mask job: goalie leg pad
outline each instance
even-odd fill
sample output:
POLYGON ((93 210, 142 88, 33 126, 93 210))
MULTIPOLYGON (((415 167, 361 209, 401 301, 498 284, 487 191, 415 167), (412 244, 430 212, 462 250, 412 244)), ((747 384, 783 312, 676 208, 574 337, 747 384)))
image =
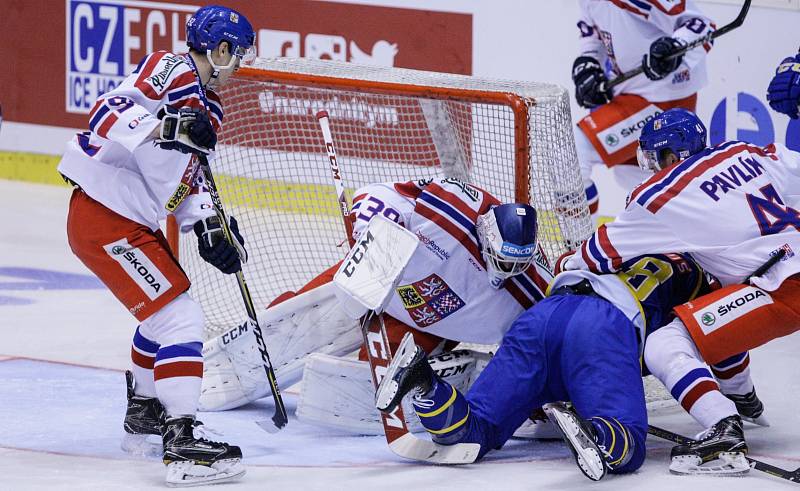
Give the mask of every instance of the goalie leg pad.
MULTIPOLYGON (((258 313, 258 320, 275 369, 278 384, 282 387, 287 387, 296 383, 301 379, 305 358, 311 353, 319 352, 333 355, 342 355, 356 350, 362 341, 359 325, 343 312, 337 301, 331 284, 325 284, 258 313)), ((203 347, 204 363, 203 384, 200 402, 201 411, 210 411, 232 409, 271 394, 251 325, 249 321, 206 342, 203 347)))
MULTIPOLYGON (((307 358, 296 413, 298 420, 338 430, 348 434, 377 435, 383 434, 380 414, 374 406, 374 390, 368 363, 361 361, 320 354, 312 354, 307 358)), ((491 354, 465 350, 456 350, 428 358, 435 374, 462 392, 466 392, 479 373, 475 366, 484 367, 491 354)), ((402 405, 409 429, 413 432, 425 431, 414 411, 414 407, 405 400, 402 405)))

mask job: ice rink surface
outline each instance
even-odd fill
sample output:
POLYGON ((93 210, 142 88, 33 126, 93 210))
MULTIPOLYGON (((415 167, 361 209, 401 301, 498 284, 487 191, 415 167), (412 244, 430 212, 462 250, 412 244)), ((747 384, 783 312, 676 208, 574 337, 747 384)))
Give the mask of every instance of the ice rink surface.
MULTIPOLYGON (((0 489, 119 490, 163 489, 164 467, 157 459, 132 458, 119 449, 125 405, 124 369, 129 365, 130 341, 136 322, 71 253, 66 242, 65 221, 70 189, 0 180, 0 209, 3 217, 0 243, 0 489)), ((648 458, 641 470, 630 476, 612 476, 593 484, 580 473, 562 443, 513 440, 480 463, 461 467, 438 467, 405 461, 389 452, 382 437, 341 436, 291 419, 287 428, 274 436, 261 431, 253 422, 272 415, 270 403, 264 402, 235 411, 199 414, 208 426, 223 433, 225 440, 242 446, 248 471, 241 481, 216 489, 404 489, 477 489, 598 490, 621 489, 657 491, 691 490, 790 490, 800 486, 753 471, 745 478, 685 477, 668 474, 669 443, 648 439, 648 458)), ((745 427, 752 456, 792 470, 800 465, 800 419, 797 408, 800 397, 800 335, 789 336, 752 352, 753 376, 772 428, 745 427)), ((669 408, 652 416, 652 423, 690 436, 701 429, 679 408, 669 408)), ((294 411, 296 391, 284 388, 290 413, 294 411)))

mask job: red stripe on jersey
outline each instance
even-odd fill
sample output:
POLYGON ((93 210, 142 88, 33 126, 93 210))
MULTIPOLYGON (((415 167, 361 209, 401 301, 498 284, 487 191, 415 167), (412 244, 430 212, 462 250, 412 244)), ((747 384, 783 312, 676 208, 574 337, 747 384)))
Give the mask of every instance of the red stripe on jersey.
POLYGON ((471 222, 476 223, 478 216, 478 212, 469 207, 460 196, 448 191, 437 184, 431 182, 425 189, 425 191, 441 199, 467 217, 471 222))
POLYGON ((221 107, 222 107, 222 101, 218 94, 212 90, 211 89, 207 89, 206 91, 206 95, 207 99, 213 102, 214 102, 221 107))
POLYGON ((367 193, 366 193, 355 196, 353 199, 353 206, 355 206, 355 204, 364 199, 367 195, 367 193))
POLYGON ((193 84, 198 83, 193 71, 189 70, 173 78, 167 90, 168 91, 179 90, 184 89, 193 84))
POLYGON ((520 287, 508 279, 504 284, 504 287, 521 306, 526 310, 534 305, 535 301, 527 296, 520 287))
POLYGON ((711 365, 711 370, 715 376, 719 380, 728 380, 741 373, 749 366, 750 359, 748 354, 744 359, 739 365, 726 369, 717 369, 711 365))
POLYGON ((595 261, 591 259, 588 250, 588 244, 591 239, 591 237, 584 242, 581 247, 581 255, 584 261, 589 267, 590 271, 598 273, 600 272, 598 267, 595 261))
POLYGON ((175 377, 202 377, 203 373, 203 361, 182 361, 178 362, 166 363, 159 365, 154 368, 154 380, 158 380, 175 377))
POLYGON ((762 156, 767 156, 766 152, 760 148, 743 143, 743 144, 734 145, 724 152, 717 154, 713 154, 705 160, 686 171, 675 183, 661 193, 656 199, 651 201, 647 206, 647 210, 654 214, 690 184, 693 180, 701 175, 711 168, 723 162, 745 149, 762 156))
POLYGON ((109 112, 108 116, 104 119, 102 123, 97 130, 96 134, 104 138, 107 138, 107 134, 110 129, 118 119, 116 112, 109 112))
POLYGON ((414 211, 434 223, 462 244, 480 264, 484 264, 480 254, 476 245, 470 238, 467 233, 458 227, 449 219, 439 214, 435 211, 427 207, 424 202, 419 202, 414 211))
POLYGON ((660 180, 669 172, 673 169, 673 166, 669 166, 663 169, 662 169, 656 173, 648 179, 642 183, 635 187, 628 197, 628 203, 626 204, 634 203, 640 194, 651 186, 660 180))
POLYGON ((718 385, 714 382, 709 380, 705 380, 692 387, 680 402, 683 408, 688 412, 699 398, 708 393, 719 389, 718 385))
POLYGON ((684 12, 686 6, 685 4, 685 0, 680 0, 680 2, 668 9, 663 6, 659 0, 644 0, 648 3, 654 6, 661 11, 666 13, 671 16, 680 14, 680 13, 684 12))
POLYGON ((395 191, 404 196, 416 200, 422 191, 422 189, 416 183, 415 181, 409 181, 401 183, 395 183, 394 186, 395 191))
POLYGON ((160 95, 156 93, 156 92, 151 85, 145 82, 145 79, 149 77, 152 73, 152 71, 162 58, 169 53, 166 51, 158 51, 151 54, 149 58, 142 68, 134 85, 137 88, 147 97, 154 100, 160 100, 160 95))
POLYGON ((138 366, 142 368, 151 370, 154 368, 155 356, 146 356, 142 354, 137 351, 132 347, 131 352, 131 358, 133 363, 138 366))
POLYGON ((96 112, 101 106, 105 102, 105 98, 101 97, 96 100, 96 102, 92 108, 89 113, 89 118, 90 122, 91 120, 94 116, 96 112))
POLYGON ((648 14, 635 8, 632 6, 625 3, 620 0, 610 0, 614 5, 624 10, 626 10, 635 14, 643 17, 646 19, 648 18, 648 14))
POLYGON ((500 201, 492 195, 485 191, 481 190, 483 194, 483 201, 480 206, 478 210, 478 214, 481 215, 486 213, 494 206, 500 205, 500 201))
POLYGON ((596 233, 597 234, 598 242, 606 257, 611 258, 611 264, 613 269, 619 269, 622 263, 621 259, 617 250, 613 246, 608 236, 606 224, 599 227, 596 233))

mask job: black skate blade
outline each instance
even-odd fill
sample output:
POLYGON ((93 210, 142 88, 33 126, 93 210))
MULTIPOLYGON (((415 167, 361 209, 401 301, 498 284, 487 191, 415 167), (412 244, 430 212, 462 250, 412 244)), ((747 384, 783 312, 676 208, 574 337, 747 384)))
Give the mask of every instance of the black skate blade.
MULTIPOLYGON (((271 434, 276 434, 281 430, 283 426, 279 427, 273 420, 263 420, 254 422, 262 429, 267 432, 271 434)), ((285 427, 285 422, 284 425, 285 427)))

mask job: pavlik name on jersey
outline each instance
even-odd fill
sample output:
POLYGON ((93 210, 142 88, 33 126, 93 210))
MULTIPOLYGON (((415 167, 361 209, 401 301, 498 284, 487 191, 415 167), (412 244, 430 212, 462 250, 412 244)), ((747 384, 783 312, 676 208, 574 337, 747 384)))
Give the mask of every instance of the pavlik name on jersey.
POLYGON ((730 165, 726 171, 721 171, 708 180, 701 182, 699 186, 707 195, 715 201, 719 201, 718 193, 720 192, 724 194, 733 189, 742 185, 763 174, 764 170, 763 165, 753 158, 746 158, 738 157, 739 164, 730 165))

